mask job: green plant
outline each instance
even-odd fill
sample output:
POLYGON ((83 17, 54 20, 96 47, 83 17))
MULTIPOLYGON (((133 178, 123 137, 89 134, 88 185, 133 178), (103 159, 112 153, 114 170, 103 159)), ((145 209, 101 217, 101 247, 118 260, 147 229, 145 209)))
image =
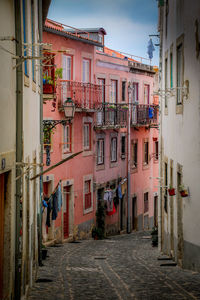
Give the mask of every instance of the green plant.
POLYGON ((52 136, 55 132, 55 129, 57 128, 53 127, 52 129, 51 125, 45 125, 43 129, 43 143, 46 145, 51 144, 51 140, 52 136))
POLYGON ((183 191, 187 189, 185 188, 184 184, 180 185, 179 186, 179 191, 183 191))
POLYGON ((55 72, 55 80, 59 79, 58 78, 62 79, 62 76, 63 68, 57 68, 55 72))

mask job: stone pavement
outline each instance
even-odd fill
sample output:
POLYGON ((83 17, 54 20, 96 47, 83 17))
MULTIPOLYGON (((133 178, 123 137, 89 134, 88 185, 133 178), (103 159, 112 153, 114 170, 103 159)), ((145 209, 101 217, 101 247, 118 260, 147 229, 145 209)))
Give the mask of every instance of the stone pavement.
POLYGON ((43 262, 45 266, 39 267, 38 280, 31 290, 29 300, 55 300, 68 299, 72 300, 109 299, 128 299, 161 300, 165 299, 169 300, 180 299, 200 299, 200 273, 184 270, 176 266, 160 266, 160 264, 165 264, 170 261, 161 261, 157 259, 160 255, 158 249, 151 246, 151 241, 148 237, 150 232, 137 232, 127 235, 116 236, 103 240, 85 240, 78 243, 68 243, 48 248, 48 258, 43 262))

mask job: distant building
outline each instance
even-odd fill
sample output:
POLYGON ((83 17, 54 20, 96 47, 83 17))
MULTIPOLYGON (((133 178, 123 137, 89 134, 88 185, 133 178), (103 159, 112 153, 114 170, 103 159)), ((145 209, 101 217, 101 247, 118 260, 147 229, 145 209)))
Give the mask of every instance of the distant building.
MULTIPOLYGON (((57 240, 64 241, 77 235, 83 238, 91 235, 91 229, 95 225, 98 203, 105 203, 109 192, 111 192, 114 204, 111 211, 107 208, 105 222, 106 234, 114 234, 127 229, 128 210, 127 206, 128 188, 128 167, 130 178, 130 230, 135 229, 141 230, 153 227, 155 223, 154 216, 154 201, 157 208, 157 189, 154 177, 158 176, 158 151, 157 104, 154 103, 153 88, 155 71, 152 66, 137 61, 132 58, 104 46, 103 38, 106 33, 104 29, 69 29, 66 25, 47 19, 45 25, 43 35, 45 43, 52 44, 45 52, 56 56, 50 63, 56 71, 62 68, 63 77, 56 82, 56 94, 54 88, 50 94, 45 92, 43 96, 44 102, 44 124, 60 120, 49 143, 50 149, 51 165, 79 151, 84 151, 70 161, 60 166, 43 176, 43 185, 46 196, 50 198, 60 180, 63 202, 62 208, 58 214, 56 220, 51 221, 51 226, 46 227, 47 209, 43 212, 43 241, 51 243, 57 240), (70 97, 75 106, 75 115, 69 122, 63 123, 66 119, 64 112, 66 101, 70 97), (130 111, 130 142, 128 145, 128 115, 130 111), (99 34, 103 35, 102 40, 98 39, 99 34), (119 196, 118 191, 119 185, 121 191, 119 196), (130 155, 130 160, 128 165, 128 155, 130 155)), ((44 142, 44 163, 46 160, 48 143, 44 142)), ((50 72, 44 66, 44 74, 50 72)), ((45 82, 42 89, 46 91, 45 82)))
POLYGON ((200 203, 199 199, 200 155, 200 150, 199 146, 200 142, 199 133, 200 129, 199 114, 199 107, 200 91, 199 87, 200 69, 200 21, 199 17, 200 3, 198 0, 191 1, 171 0, 166 1, 159 1, 159 21, 158 26, 160 34, 160 86, 159 95, 161 112, 160 121, 160 189, 159 214, 160 218, 159 229, 160 245, 163 252, 171 256, 176 260, 181 267, 200 271, 200 241, 199 232, 200 228, 199 219, 200 203))

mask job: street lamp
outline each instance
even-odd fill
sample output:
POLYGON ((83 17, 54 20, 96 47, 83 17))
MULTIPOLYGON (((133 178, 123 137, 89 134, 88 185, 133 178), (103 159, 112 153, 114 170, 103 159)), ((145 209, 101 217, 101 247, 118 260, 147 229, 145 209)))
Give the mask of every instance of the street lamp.
POLYGON ((65 115, 65 117, 69 119, 73 119, 74 118, 75 110, 75 105, 71 98, 69 96, 66 101, 65 101, 63 106, 65 115))

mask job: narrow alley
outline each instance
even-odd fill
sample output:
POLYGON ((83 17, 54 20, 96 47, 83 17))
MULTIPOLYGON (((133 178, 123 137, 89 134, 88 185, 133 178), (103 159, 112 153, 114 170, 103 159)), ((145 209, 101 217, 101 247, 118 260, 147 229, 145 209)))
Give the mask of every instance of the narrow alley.
POLYGON ((45 265, 39 268, 38 277, 36 282, 30 293, 29 300, 73 299, 77 300, 90 299, 166 299, 200 299, 200 274, 198 273, 182 269, 177 266, 173 265, 173 261, 164 260, 157 248, 151 246, 150 232, 139 232, 126 235, 114 236, 108 239, 102 240, 84 240, 73 243, 67 243, 48 248, 48 258, 42 263, 45 265), (171 264, 171 266, 160 266, 164 264, 171 264))

